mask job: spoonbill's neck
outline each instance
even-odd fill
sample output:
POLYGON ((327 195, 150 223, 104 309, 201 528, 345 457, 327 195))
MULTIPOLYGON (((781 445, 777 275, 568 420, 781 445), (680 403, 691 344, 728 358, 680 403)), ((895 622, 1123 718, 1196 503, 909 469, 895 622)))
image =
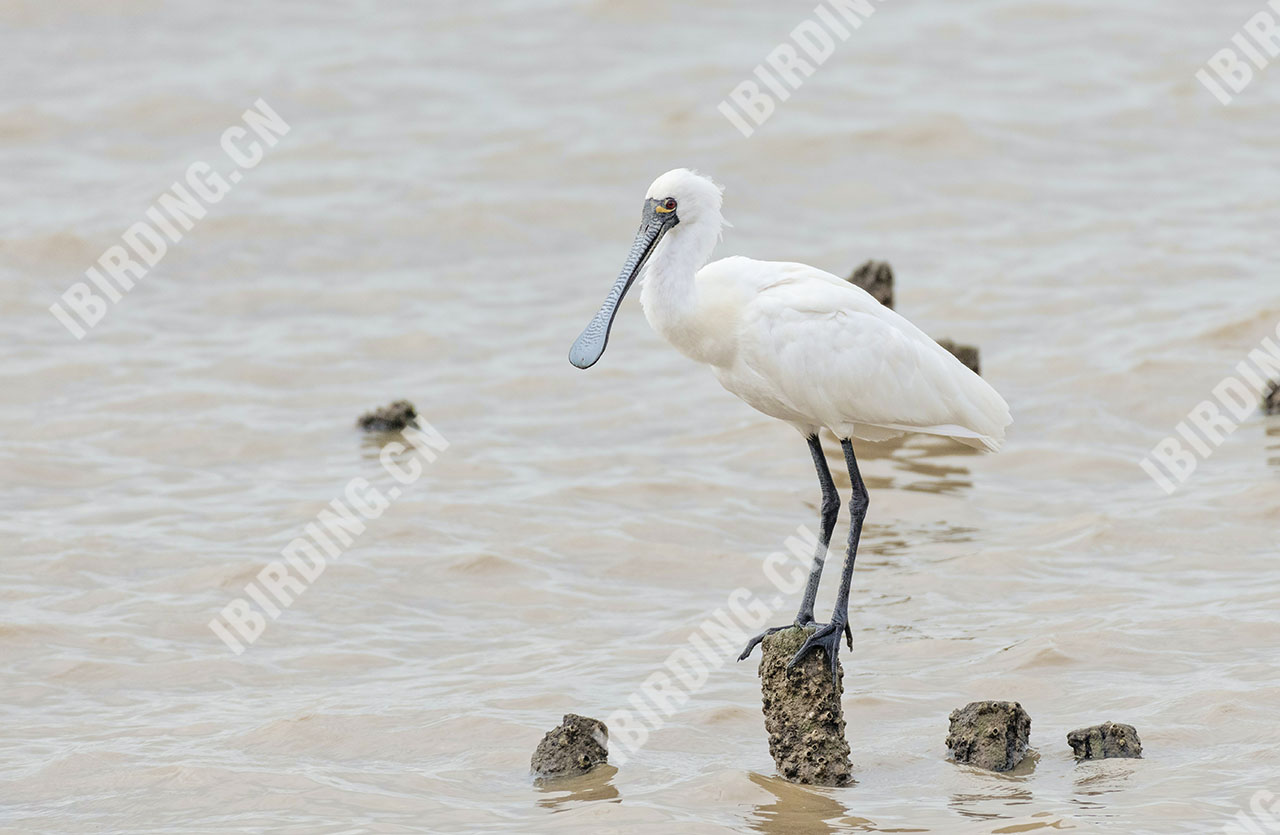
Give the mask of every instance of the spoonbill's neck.
POLYGON ((701 348, 703 324, 700 320, 700 301, 695 275, 709 260, 718 240, 722 224, 720 217, 714 216, 677 224, 662 240, 648 262, 641 292, 641 302, 647 319, 653 328, 683 353, 698 361, 710 361, 701 348))
POLYGON ((662 328, 657 320, 669 320, 691 314, 696 306, 695 273, 708 262, 720 235, 721 220, 717 217, 679 223, 665 236, 649 260, 641 293, 641 301, 651 325, 661 332, 662 328))

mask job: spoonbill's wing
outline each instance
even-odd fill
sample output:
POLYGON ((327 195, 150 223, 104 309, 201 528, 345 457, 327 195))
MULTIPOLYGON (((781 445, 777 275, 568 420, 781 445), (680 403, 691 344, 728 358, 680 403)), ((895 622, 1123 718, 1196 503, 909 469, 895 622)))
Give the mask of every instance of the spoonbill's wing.
POLYGON ((1006 402, 992 387, 905 318, 883 306, 863 290, 828 273, 801 264, 769 263, 773 280, 760 285, 740 317, 738 362, 776 389, 776 398, 799 414, 842 435, 877 439, 911 431, 954 437, 973 446, 997 450, 1011 419, 1006 402))

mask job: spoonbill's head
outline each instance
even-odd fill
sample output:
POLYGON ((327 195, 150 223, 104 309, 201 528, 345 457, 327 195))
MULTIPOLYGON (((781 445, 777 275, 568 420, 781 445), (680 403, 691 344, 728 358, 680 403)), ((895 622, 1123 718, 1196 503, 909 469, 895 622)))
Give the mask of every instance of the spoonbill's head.
POLYGON ((721 224, 722 189, 710 179, 687 168, 677 168, 662 174, 650 185, 646 195, 646 209, 650 200, 664 206, 668 200, 676 201, 675 211, 681 220, 689 223, 706 220, 721 224))
POLYGON ((682 223, 689 227, 714 224, 717 235, 723 222, 721 216, 722 190, 712 180, 686 168, 678 168, 667 172, 655 179, 646 193, 640 225, 623 268, 600 309, 572 346, 569 357, 573 365, 585 369, 595 364, 604 352, 611 327, 621 301, 642 270, 646 262, 662 238, 682 223))

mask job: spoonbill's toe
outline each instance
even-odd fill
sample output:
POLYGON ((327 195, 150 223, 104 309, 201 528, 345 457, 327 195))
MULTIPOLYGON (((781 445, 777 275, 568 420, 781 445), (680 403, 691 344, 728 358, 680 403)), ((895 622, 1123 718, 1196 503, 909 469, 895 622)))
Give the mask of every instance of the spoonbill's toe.
POLYGON ((806 627, 816 624, 812 621, 802 623, 797 621, 791 624, 769 628, 752 638, 738 658, 739 661, 745 660, 756 646, 760 644, 765 637, 779 631, 796 627, 806 627))
POLYGON ((834 621, 828 624, 822 625, 810 636, 792 658, 788 665, 788 669, 795 667, 810 650, 819 647, 825 650, 830 662, 832 681, 836 680, 837 674, 838 654, 841 636, 846 638, 851 650, 853 645, 851 629, 846 621, 834 621))

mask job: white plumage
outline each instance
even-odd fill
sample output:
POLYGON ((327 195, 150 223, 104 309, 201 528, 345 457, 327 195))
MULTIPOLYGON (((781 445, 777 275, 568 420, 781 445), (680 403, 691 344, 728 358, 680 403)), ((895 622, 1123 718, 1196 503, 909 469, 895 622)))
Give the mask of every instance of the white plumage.
POLYGON ((706 264, 723 227, 719 186, 684 168, 660 176, 649 189, 648 198, 673 198, 678 202, 679 222, 664 235, 648 262, 641 297, 647 319, 673 346, 694 360, 708 364, 723 387, 759 411, 790 423, 807 437, 823 426, 839 436, 879 441, 914 432, 952 437, 973 447, 997 450, 1011 421, 1007 404, 991 386, 902 316, 880 304, 864 290, 829 273, 803 264, 730 257, 706 264))

